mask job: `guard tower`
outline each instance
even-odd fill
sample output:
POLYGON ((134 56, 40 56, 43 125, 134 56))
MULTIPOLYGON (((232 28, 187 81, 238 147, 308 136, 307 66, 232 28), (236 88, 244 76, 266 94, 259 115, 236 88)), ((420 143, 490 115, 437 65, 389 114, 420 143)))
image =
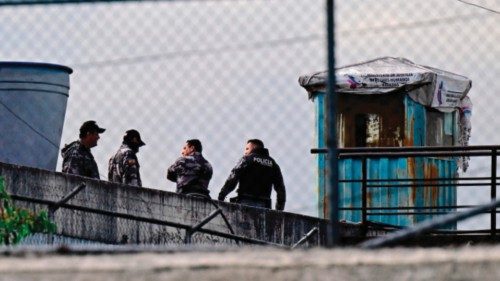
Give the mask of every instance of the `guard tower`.
MULTIPOLYGON (((384 57, 336 69, 336 94, 338 94, 337 116, 338 148, 361 147, 405 147, 428 146, 467 146, 470 134, 471 103, 467 95, 471 87, 471 80, 465 77, 435 68, 419 65, 402 58, 384 57)), ((367 176, 368 180, 395 179, 407 179, 456 178, 459 167, 465 170, 468 164, 461 159, 450 157, 426 157, 400 158, 388 157, 367 159, 367 176)), ((399 188, 369 189, 367 207, 456 206, 456 190, 453 185, 455 181, 448 181, 449 186, 415 188, 411 187, 399 188)), ((307 91, 315 106, 316 147, 326 147, 326 105, 325 100, 327 71, 299 77, 299 82, 307 91)), ((326 171, 326 154, 319 154, 317 161, 317 176, 319 217, 328 217, 328 209, 326 171)), ((339 184, 340 208, 358 208, 362 207, 361 182, 344 183, 339 184)), ((339 179, 346 180, 360 179, 362 175, 362 164, 360 159, 339 159, 339 179)), ((368 218, 372 221, 402 226, 411 225, 430 216, 405 215, 375 216, 368 218)), ((341 210, 339 218, 353 222, 361 222, 361 210, 341 210)))

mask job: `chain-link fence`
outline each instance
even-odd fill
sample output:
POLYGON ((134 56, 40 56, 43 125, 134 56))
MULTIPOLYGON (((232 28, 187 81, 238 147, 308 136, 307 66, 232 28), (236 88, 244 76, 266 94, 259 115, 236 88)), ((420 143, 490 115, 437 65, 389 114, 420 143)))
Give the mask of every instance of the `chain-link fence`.
MULTIPOLYGON (((108 159, 117 151, 125 131, 132 128, 137 129, 147 144, 139 153, 143 186, 174 192, 175 184, 166 180, 166 168, 175 161, 187 139, 198 138, 203 142, 203 154, 212 164, 215 173, 209 187, 214 198, 240 157, 247 139, 261 138, 282 169, 287 189, 287 211, 317 216, 318 212, 315 155, 310 155, 310 149, 315 146, 315 107, 296 80, 302 75, 326 69, 326 46, 325 1, 282 0, 258 1, 180 1, 103 1, 59 4, 15 5, 0 5, 0 59, 4 61, 23 61, 57 63, 73 68, 61 146, 78 138, 78 130, 83 121, 96 120, 99 125, 107 129, 92 152, 97 162, 102 180, 107 178, 108 159)), ((499 88, 500 58, 500 5, 497 0, 469 1, 445 0, 353 0, 336 2, 336 66, 356 63, 384 56, 403 57, 418 63, 464 75, 474 81, 469 95, 474 103, 471 145, 500 143, 495 116, 497 102, 494 96, 499 88)), ((489 200, 489 191, 459 189, 458 203, 473 204, 489 200)), ((479 173, 490 164, 483 161, 471 161, 468 174, 479 173)), ((20 4, 22 0, 1 2, 20 4)), ((469 226, 482 224, 478 219, 469 226)), ((61 158, 56 169, 61 171, 61 158)))
MULTIPOLYGON (((438 68, 466 76, 472 80, 472 88, 468 94, 473 103, 472 118, 472 134, 469 145, 498 144, 500 137, 497 133, 498 124, 495 120, 496 102, 494 96, 500 87, 498 58, 500 54, 500 3, 496 1, 451 1, 336 1, 337 12, 336 17, 336 53, 337 65, 341 66, 384 56, 403 57, 411 60, 416 63, 438 68)), ((477 187, 461 187, 457 189, 457 205, 471 205, 490 201, 490 189, 477 187)), ((489 176, 491 160, 482 158, 472 158, 467 172, 460 176, 468 177, 489 176)), ((489 216, 485 215, 480 218, 469 220, 459 225, 460 229, 488 228, 489 216)))

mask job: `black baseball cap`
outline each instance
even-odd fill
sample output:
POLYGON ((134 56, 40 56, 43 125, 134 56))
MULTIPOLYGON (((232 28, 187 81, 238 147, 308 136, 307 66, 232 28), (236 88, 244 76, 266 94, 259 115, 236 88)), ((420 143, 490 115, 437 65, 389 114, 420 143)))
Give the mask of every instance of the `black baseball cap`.
POLYGON ((101 128, 96 124, 96 121, 90 120, 85 122, 84 122, 80 128, 80 133, 81 135, 85 135, 88 132, 92 133, 94 132, 101 133, 102 133, 107 129, 101 128))
POLYGON ((132 139, 136 138, 139 144, 139 146, 143 146, 146 145, 142 140, 140 134, 137 130, 132 129, 127 131, 124 137, 124 140, 128 139, 129 140, 134 140, 132 139))

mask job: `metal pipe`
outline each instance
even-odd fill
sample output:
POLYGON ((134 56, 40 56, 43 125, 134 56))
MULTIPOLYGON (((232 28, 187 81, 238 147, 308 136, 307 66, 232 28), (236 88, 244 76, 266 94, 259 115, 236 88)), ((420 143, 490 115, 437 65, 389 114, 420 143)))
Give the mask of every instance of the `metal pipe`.
POLYGON ((364 226, 367 220, 367 204, 368 206, 367 199, 367 183, 366 181, 368 177, 367 172, 367 158, 362 158, 362 223, 364 226))
POLYGON ((55 211, 61 207, 64 204, 70 200, 79 193, 82 189, 86 187, 86 184, 82 182, 81 184, 76 187, 69 193, 60 200, 56 202, 52 205, 49 207, 55 211))
POLYGON ((421 185, 423 184, 399 184, 379 185, 367 185, 367 188, 400 188, 417 187, 421 188, 432 187, 444 187, 457 186, 470 187, 491 186, 491 183, 466 183, 462 184, 456 183, 458 184, 452 183, 453 184, 448 183, 438 184, 428 184, 428 183, 424 186, 421 185))
POLYGON ((463 220, 487 212, 492 208, 496 208, 500 206, 500 200, 495 200, 490 203, 477 207, 467 211, 450 214, 430 220, 425 221, 416 225, 413 227, 394 232, 385 236, 369 240, 360 244, 361 248, 368 249, 374 249, 403 241, 421 234, 427 233, 433 229, 463 220))
POLYGON ((391 158, 414 157, 447 157, 470 156, 491 156, 491 152, 482 151, 478 152, 474 151, 470 152, 432 152, 417 151, 413 152, 367 152, 345 153, 341 153, 337 156, 341 159, 348 158, 374 157, 381 158, 391 158))
MULTIPOLYGON (((467 234, 490 234, 490 230, 489 228, 487 229, 463 230, 432 230, 427 233, 431 234, 446 235, 467 234)), ((386 224, 383 223, 369 222, 368 225, 371 229, 388 231, 392 232, 408 228, 403 226, 386 224)))
MULTIPOLYGON (((496 200, 496 180, 497 160, 497 150, 493 148, 491 159, 491 195, 491 200, 496 200)), ((491 222, 491 234, 494 238, 496 234, 496 208, 492 208, 491 211, 491 218, 490 216, 491 222)))
POLYGON ((219 209, 215 210, 206 217, 200 222, 191 228, 190 230, 194 233, 198 231, 205 225, 209 222, 219 214, 222 212, 220 211, 222 210, 219 209))
POLYGON ((292 250, 296 248, 304 243, 308 240, 318 231, 318 227, 315 227, 312 229, 303 237, 296 243, 291 247, 292 250))
MULTIPOLYGON (((482 181, 487 181, 488 185, 491 183, 491 177, 468 177, 452 178, 448 178, 442 177, 444 178, 401 178, 393 179, 395 178, 381 179, 368 179, 365 181, 370 182, 387 182, 412 181, 421 182, 431 181, 442 180, 442 181, 446 180, 451 181, 455 180, 458 181, 471 181, 475 180, 482 181)), ((339 180, 339 182, 361 182, 361 180, 357 180, 353 179, 354 180, 339 180)), ((496 180, 500 179, 498 176, 496 180)))
MULTIPOLYGON (((223 219, 225 223, 231 234, 235 234, 235 233, 229 221, 221 209, 221 216, 223 219)), ((220 207, 212 200, 208 200, 210 203, 218 209, 220 209, 220 207)), ((239 241, 235 240, 236 244, 239 245, 239 241)))
MULTIPOLYGON (((71 199, 79 193, 82 189, 86 187, 86 184, 82 182, 70 192, 60 200, 48 206, 48 217, 50 221, 54 221, 55 217, 55 213, 60 207, 71 199)), ((48 236, 48 244, 53 244, 54 242, 54 236, 53 234, 48 236)))
POLYGON ((327 33, 328 71, 328 76, 326 97, 327 103, 327 147, 330 152, 328 159, 329 207, 329 215, 330 223, 328 227, 328 246, 332 247, 337 246, 340 240, 339 221, 339 212, 338 207, 339 203, 338 180, 338 151, 336 126, 337 124, 337 112, 336 108, 338 103, 338 97, 335 92, 336 79, 335 74, 335 41, 334 0, 326 0, 327 33))
MULTIPOLYGON (((372 212, 374 213, 370 212, 366 215, 369 216, 400 216, 419 215, 444 215, 452 213, 453 212, 387 212, 381 213, 383 212, 378 213, 372 212)), ((490 211, 486 212, 489 213, 489 212, 490 211)))
MULTIPOLYGON (((441 209, 466 209, 478 206, 476 205, 459 205, 455 206, 438 206, 420 207, 414 206, 416 207, 370 207, 366 209, 368 210, 412 210, 441 209)), ((362 207, 341 207, 340 210, 349 210, 356 211, 362 210, 362 207)))
POLYGON ((217 209, 213 211, 206 217, 200 222, 194 226, 189 229, 186 229, 185 239, 185 243, 187 244, 191 243, 191 239, 193 234, 201 229, 201 227, 202 227, 209 222, 219 214, 221 213, 221 209, 217 209))
MULTIPOLYGON (((189 229, 192 227, 189 225, 167 221, 143 217, 122 213, 113 212, 86 207, 72 205, 66 203, 59 206, 68 209, 115 217, 149 223, 167 226, 184 229, 189 229)), ((201 229, 197 231, 204 233, 221 237, 259 245, 268 245, 283 248, 288 248, 288 246, 283 245, 261 240, 230 234, 207 229, 201 229)), ((13 200, 24 201, 41 204, 47 205, 51 205, 57 202, 47 200, 28 197, 17 195, 10 195, 13 200)))
MULTIPOLYGON (((67 4, 88 3, 98 3, 121 2, 138 2, 141 0, 17 0, 19 1, 0 2, 0 7, 7 6, 19 6, 42 5, 54 5, 52 4, 61 5, 67 4)), ((176 0, 161 0, 164 1, 171 2, 176 0)))
MULTIPOLYGON (((500 150, 500 146, 496 145, 481 145, 479 146, 429 146, 407 147, 359 147, 339 148, 338 150, 340 154, 345 153, 355 153, 378 152, 407 152, 430 151, 484 151, 500 150)), ((312 148, 310 153, 328 153, 328 148, 312 148)))

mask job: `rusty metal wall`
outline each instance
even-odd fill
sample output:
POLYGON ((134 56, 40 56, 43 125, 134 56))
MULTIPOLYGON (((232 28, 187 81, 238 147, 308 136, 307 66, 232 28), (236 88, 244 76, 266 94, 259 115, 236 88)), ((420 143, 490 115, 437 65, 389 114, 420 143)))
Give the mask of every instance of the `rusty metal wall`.
MULTIPOLYGON (((381 179, 376 184, 382 187, 369 188, 367 194, 367 207, 431 207, 456 205, 456 191, 452 181, 431 181, 426 184, 418 184, 413 187, 383 187, 390 184, 411 184, 407 179, 422 179, 451 178, 455 176, 456 170, 456 162, 452 159, 422 158, 415 161, 410 158, 382 158, 378 159, 369 159, 367 163, 368 171, 367 180, 381 179), (428 186, 439 182, 450 186, 428 186), (401 179, 401 182, 383 181, 387 179, 401 179)), ((369 221, 384 223, 393 225, 404 226, 412 225, 434 216, 430 214, 403 214, 407 212, 413 212, 413 210, 401 210, 402 215, 376 215, 368 216, 369 221)), ((362 185, 360 181, 355 183, 339 183, 339 190, 341 201, 340 208, 362 208, 362 185)), ((344 180, 362 180, 362 164, 360 159, 344 159, 339 161, 339 179, 344 180)), ((345 210, 341 212, 341 219, 353 222, 361 222, 361 210, 345 210)), ((371 212, 382 213, 393 213, 395 210, 377 210, 371 212)), ((436 213, 444 210, 435 210, 436 213)))
MULTIPOLYGON (((451 184, 437 187, 421 184, 409 187, 382 187, 392 183, 382 180, 389 180, 452 178, 456 177, 457 165, 455 159, 445 158, 419 157, 421 158, 389 158, 367 159, 367 180, 381 179, 374 184, 382 186, 368 189, 367 196, 367 207, 427 207, 450 206, 456 205, 456 191, 452 181, 439 181, 440 184, 451 184)), ((387 125, 377 144, 382 147, 394 147, 396 143, 400 143, 404 146, 426 146, 427 108, 413 101, 406 95, 398 95, 373 97, 352 95, 340 97, 339 104, 340 123, 339 128, 339 142, 347 147, 355 147, 356 141, 354 120, 357 113, 376 113, 381 115, 380 122, 387 125), (404 128, 404 137, 392 139, 383 136, 395 131, 399 126, 404 128)), ((392 214, 384 215, 380 213, 394 213, 394 210, 375 210, 379 215, 368 216, 369 221, 401 226, 407 226, 435 216, 431 214, 415 214, 414 210, 404 210, 398 212, 413 213, 400 215, 392 214)), ((339 183, 340 208, 362 208, 362 182, 339 183)), ((339 164, 339 180, 362 180, 362 159, 340 159, 339 164)), ((324 155, 318 155, 318 192, 321 196, 317 205, 321 206, 319 216, 328 217, 328 203, 326 193, 326 184, 324 178, 326 174, 324 155)), ((322 113, 324 109, 324 94, 318 93, 314 100, 316 107, 316 124, 318 147, 322 147, 326 141, 324 134, 326 122, 322 113)), ((362 222, 361 210, 342 210, 341 219, 353 222, 362 222)), ((412 182, 407 180, 400 182, 391 182, 395 184, 407 184, 412 182)), ((437 183, 437 181, 429 181, 428 185, 437 183)), ((435 210, 436 213, 444 210, 435 210)))

